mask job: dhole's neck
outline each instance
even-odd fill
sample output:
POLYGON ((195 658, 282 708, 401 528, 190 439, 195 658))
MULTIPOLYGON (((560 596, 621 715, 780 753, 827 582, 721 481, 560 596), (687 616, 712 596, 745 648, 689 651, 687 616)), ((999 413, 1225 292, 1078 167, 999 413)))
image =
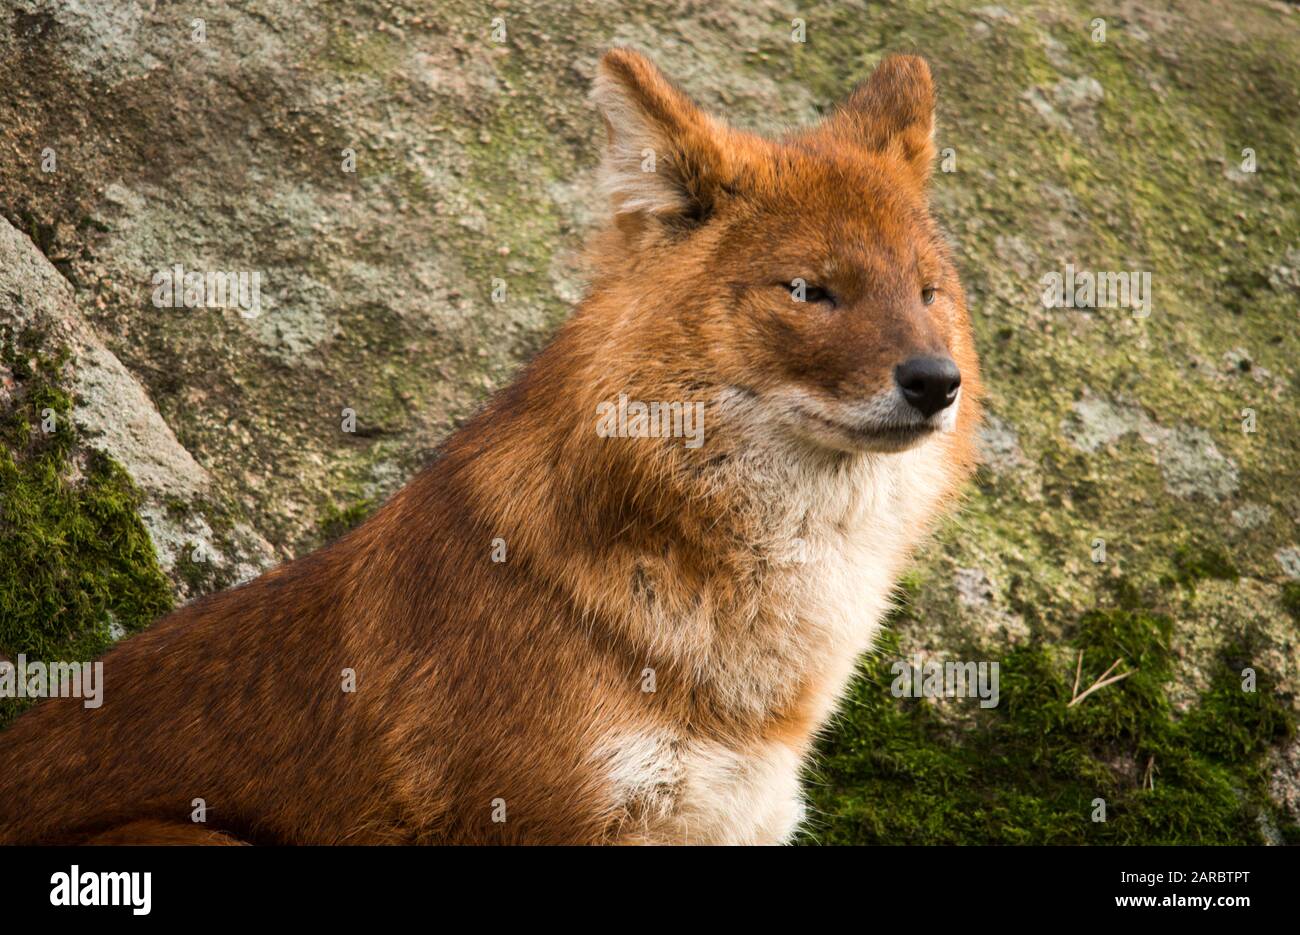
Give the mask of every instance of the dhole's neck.
POLYGON ((506 539, 511 562, 523 562, 538 579, 566 594, 584 618, 618 629, 621 643, 639 647, 649 665, 669 664, 688 670, 699 682, 719 685, 728 702, 757 711, 781 705, 819 663, 843 668, 866 644, 887 604, 892 580, 944 488, 942 442, 898 455, 849 455, 813 451, 786 440, 735 389, 668 379, 673 362, 617 352, 592 336, 609 332, 579 313, 517 381, 449 442, 444 464, 490 534, 506 539), (682 437, 612 437, 598 432, 599 408, 623 395, 644 402, 703 403, 704 443, 691 449, 682 437))
POLYGON ((785 545, 774 540, 821 523, 848 524, 862 504, 854 491, 882 465, 879 458, 816 450, 784 436, 742 391, 703 379, 688 347, 676 346, 680 336, 657 335, 651 347, 642 334, 633 345, 617 333, 645 327, 659 316, 646 307, 622 313, 584 307, 512 385, 458 435, 449 449, 480 507, 489 511, 495 528, 515 530, 522 554, 548 556, 562 543, 567 554, 589 552, 594 559, 620 550, 657 555, 672 552, 686 575, 724 569, 737 553, 767 558, 785 545))

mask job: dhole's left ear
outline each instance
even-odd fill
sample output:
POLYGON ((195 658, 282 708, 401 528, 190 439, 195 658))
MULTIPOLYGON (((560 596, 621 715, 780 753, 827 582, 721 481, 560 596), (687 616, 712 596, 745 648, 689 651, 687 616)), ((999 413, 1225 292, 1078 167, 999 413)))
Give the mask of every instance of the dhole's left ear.
POLYGON ((608 139, 600 170, 601 184, 612 200, 616 214, 641 213, 667 221, 690 224, 703 221, 711 214, 726 177, 721 137, 727 130, 702 111, 688 96, 671 83, 647 57, 626 48, 614 48, 602 57, 591 95, 606 123, 608 139))
POLYGON ((929 66, 923 58, 910 55, 893 55, 885 58, 868 79, 857 86, 847 99, 827 121, 826 128, 834 134, 861 144, 874 151, 892 151, 908 165, 921 183, 928 181, 935 154, 934 133, 935 91, 929 66))

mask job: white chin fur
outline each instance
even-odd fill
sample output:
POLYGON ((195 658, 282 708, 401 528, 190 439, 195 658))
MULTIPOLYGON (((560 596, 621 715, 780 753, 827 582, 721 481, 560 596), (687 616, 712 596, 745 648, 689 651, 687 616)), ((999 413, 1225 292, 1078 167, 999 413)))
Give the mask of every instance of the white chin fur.
POLYGON ((787 388, 765 396, 761 402, 770 415, 801 439, 817 446, 845 452, 895 453, 910 450, 937 436, 954 432, 961 400, 960 391, 954 403, 927 419, 905 401, 896 386, 863 400, 849 403, 825 401, 798 388, 787 388))

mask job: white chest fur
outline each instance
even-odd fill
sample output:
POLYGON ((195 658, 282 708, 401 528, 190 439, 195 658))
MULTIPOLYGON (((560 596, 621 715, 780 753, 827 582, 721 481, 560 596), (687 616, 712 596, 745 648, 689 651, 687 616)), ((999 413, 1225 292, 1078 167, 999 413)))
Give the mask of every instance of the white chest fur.
POLYGON ((943 460, 946 446, 940 439, 904 453, 863 457, 832 470, 788 462, 769 475, 756 470, 744 481, 754 493, 753 563, 746 571, 742 600, 727 607, 731 620, 709 620, 706 671, 736 707, 760 715, 788 701, 793 686, 822 685, 826 690, 823 715, 828 714, 849 676, 856 657, 869 648, 891 600, 893 585, 944 488, 943 460))
MULTIPOLYGON (((660 621, 668 631, 709 633, 708 643, 696 646, 696 667, 737 711, 760 715, 789 700, 793 686, 801 686, 817 724, 829 717, 853 671, 857 656, 868 648, 889 605, 892 584, 942 490, 942 444, 935 443, 899 454, 863 459, 835 477, 750 477, 763 512, 758 553, 766 572, 753 578, 753 600, 731 608, 746 620, 660 621)), ((804 815, 799 786, 802 749, 780 741, 744 741, 712 732, 708 738, 661 724, 642 733, 611 738, 601 755, 619 806, 630 819, 623 832, 632 840, 702 843, 781 843, 789 839, 804 815)), ((724 601, 705 601, 694 613, 716 612, 724 601)))
POLYGON ((647 733, 622 737, 608 752, 609 777, 620 798, 617 806, 622 820, 618 831, 621 842, 713 845, 786 843, 792 836, 805 814, 798 781, 800 765, 798 753, 779 742, 743 749, 696 738, 683 743, 669 733, 647 733))

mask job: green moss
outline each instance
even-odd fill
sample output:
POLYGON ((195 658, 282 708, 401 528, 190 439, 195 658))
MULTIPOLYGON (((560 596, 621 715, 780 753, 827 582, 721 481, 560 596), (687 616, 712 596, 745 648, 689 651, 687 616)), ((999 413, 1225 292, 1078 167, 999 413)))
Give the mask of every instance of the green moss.
MULTIPOLYGON (((38 355, 29 338, 17 345, 11 335, 0 334, 4 363, 15 378, 14 395, 0 417, 0 567, 0 652, 11 658, 23 653, 32 660, 65 661, 92 659, 111 645, 114 624, 129 632, 142 629, 172 607, 169 584, 158 567, 152 543, 137 514, 141 495, 123 469, 104 454, 80 445, 71 416, 72 399, 62 384, 62 357, 38 355), (52 413, 53 432, 43 432, 42 423, 52 413)), ((23 706, 15 700, 0 700, 0 726, 12 719, 23 706)))
POLYGON ((342 76, 386 76, 397 67, 396 41, 388 33, 369 31, 363 34, 337 25, 330 30, 321 59, 342 76))
POLYGON ((810 784, 811 815, 804 837, 809 843, 1005 844, 1260 843, 1259 818, 1263 814, 1289 837, 1297 833, 1266 799, 1265 753, 1295 734, 1290 707, 1266 673, 1259 672, 1255 692, 1242 691, 1241 668, 1251 654, 1240 646, 1225 652, 1210 689, 1185 716, 1176 717, 1166 698, 1172 673, 1171 620, 1145 611, 1115 609, 1091 611, 1080 619, 1069 652, 1059 653, 1041 642, 1012 649, 1000 658, 1000 705, 980 711, 977 701, 894 698, 890 665, 899 656, 896 638, 887 636, 882 653, 869 659, 853 688, 833 736, 826 738, 810 784), (1080 692, 1117 659, 1130 676, 1096 691, 1073 707, 1075 665, 1083 652, 1080 692), (971 705, 975 715, 961 723, 944 716, 944 707, 971 705), (1092 821, 1097 798, 1106 800, 1106 821, 1092 821))
POLYGON ((319 522, 320 533, 325 542, 338 538, 357 526, 373 511, 376 505, 372 499, 364 499, 342 508, 333 503, 328 503, 322 512, 319 522))
POLYGON ((188 541, 177 557, 175 568, 176 573, 185 583, 190 595, 199 595, 218 590, 229 582, 220 573, 210 556, 205 560, 196 560, 195 556, 203 554, 197 541, 188 541))
POLYGON ((1172 558, 1176 570, 1172 580, 1183 587, 1190 587, 1203 580, 1214 579, 1235 581, 1239 579, 1239 572, 1226 548, 1220 546, 1196 547, 1184 544, 1177 547, 1172 558))
POLYGON ((1283 585, 1281 596, 1281 602, 1283 607, 1295 620, 1300 621, 1300 581, 1290 581, 1283 585))
POLYGON ((1184 734, 1195 738, 1196 748, 1225 763, 1239 762, 1263 755, 1271 744, 1288 740, 1294 735, 1295 726, 1289 712, 1279 705, 1277 691, 1269 674, 1258 668, 1248 647, 1238 645, 1226 650, 1214 672, 1211 686, 1184 724, 1184 734), (1253 688, 1248 685, 1248 673, 1256 678, 1253 688))

